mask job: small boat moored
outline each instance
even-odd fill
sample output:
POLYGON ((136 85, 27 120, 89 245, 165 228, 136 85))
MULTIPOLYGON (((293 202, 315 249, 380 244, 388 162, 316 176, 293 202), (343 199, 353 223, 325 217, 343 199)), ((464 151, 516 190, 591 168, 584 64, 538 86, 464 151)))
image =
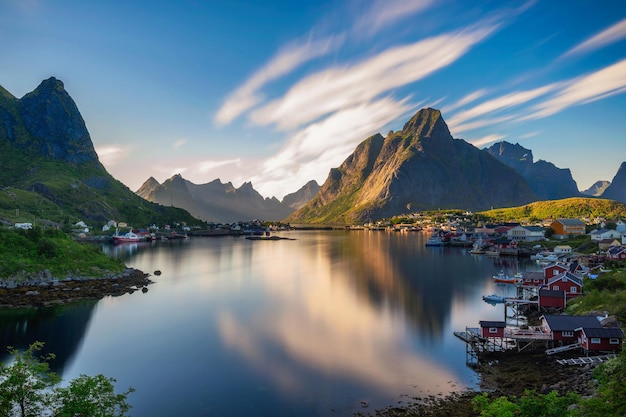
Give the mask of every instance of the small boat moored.
POLYGON ((483 300, 488 303, 493 304, 501 303, 505 303, 506 299, 504 296, 496 295, 497 294, 493 294, 489 295, 486 295, 482 297, 483 300))

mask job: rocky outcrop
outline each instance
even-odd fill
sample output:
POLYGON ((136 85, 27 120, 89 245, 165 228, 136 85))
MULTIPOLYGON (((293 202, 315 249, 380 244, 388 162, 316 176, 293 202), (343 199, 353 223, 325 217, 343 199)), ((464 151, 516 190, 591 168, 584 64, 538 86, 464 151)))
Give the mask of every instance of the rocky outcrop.
POLYGON ((602 198, 614 200, 619 202, 626 203, 626 162, 623 162, 620 166, 615 176, 611 182, 602 195, 602 198))
POLYGON ((294 193, 289 194, 283 197, 282 204, 287 206, 295 211, 307 203, 316 195, 320 188, 319 184, 315 180, 311 180, 297 191, 294 193))
POLYGON ((518 144, 512 144, 504 141, 493 144, 487 150, 490 154, 519 173, 529 184, 532 189, 538 196, 541 200, 552 200, 580 196, 576 183, 573 179, 570 169, 562 169, 549 162, 541 160, 534 162, 532 151, 523 147, 518 144))
POLYGON ((293 223, 307 222, 324 223, 337 222, 346 223, 378 219, 417 211, 444 208, 459 208, 473 210, 520 205, 539 199, 525 180, 512 169, 491 156, 487 151, 482 151, 462 140, 453 139, 440 112, 434 109, 423 109, 407 122, 401 131, 390 132, 385 139, 379 133, 367 139, 339 167, 332 170, 319 192, 311 201, 287 219, 293 223))
POLYGON ((596 181, 590 188, 581 192, 584 195, 595 196, 597 197, 602 195, 606 189, 610 184, 610 182, 601 180, 600 181, 596 181))

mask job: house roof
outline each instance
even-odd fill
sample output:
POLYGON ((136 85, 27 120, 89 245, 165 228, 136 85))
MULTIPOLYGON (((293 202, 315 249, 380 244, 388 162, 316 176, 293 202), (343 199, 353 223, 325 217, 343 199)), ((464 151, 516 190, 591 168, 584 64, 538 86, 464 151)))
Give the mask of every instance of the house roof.
POLYGON ((552 331, 573 331, 578 328, 602 328, 600 321, 594 316, 581 316, 559 315, 544 315, 543 317, 552 331))
POLYGON ((585 224, 584 222, 579 219, 560 218, 554 221, 559 222, 564 225, 571 226, 584 226, 585 224))
POLYGON ((618 254, 626 250, 626 248, 622 246, 613 246, 615 247, 610 247, 607 251, 608 254, 614 255, 618 254))
POLYGON ((549 279, 548 284, 549 285, 556 282, 563 280, 564 278, 580 286, 584 285, 583 284, 582 278, 579 277, 569 272, 566 272, 566 273, 558 275, 549 279))
POLYGON ((582 328, 578 328, 574 330, 582 330, 587 337, 612 338, 624 338, 624 333, 621 328, 588 328, 584 327, 582 328))
POLYGON ((566 294, 564 290, 558 290, 540 289, 539 293, 539 297, 544 297, 561 298, 565 298, 565 294, 566 294))
POLYGON ((502 328, 506 327, 506 322, 502 321, 479 321, 480 326, 484 328, 485 327, 489 327, 502 328))

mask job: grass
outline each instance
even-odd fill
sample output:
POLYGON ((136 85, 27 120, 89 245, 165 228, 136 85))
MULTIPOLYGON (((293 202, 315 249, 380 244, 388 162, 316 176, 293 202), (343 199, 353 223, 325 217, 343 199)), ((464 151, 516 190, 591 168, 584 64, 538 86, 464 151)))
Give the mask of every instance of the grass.
POLYGON ((49 270, 53 277, 62 278, 70 274, 77 276, 96 277, 102 277, 109 273, 118 273, 124 270, 125 266, 121 261, 108 257, 96 246, 76 242, 63 232, 52 229, 43 230, 37 228, 30 230, 16 230, 0 229, 0 279, 12 278, 20 280, 39 274, 45 270, 49 270))

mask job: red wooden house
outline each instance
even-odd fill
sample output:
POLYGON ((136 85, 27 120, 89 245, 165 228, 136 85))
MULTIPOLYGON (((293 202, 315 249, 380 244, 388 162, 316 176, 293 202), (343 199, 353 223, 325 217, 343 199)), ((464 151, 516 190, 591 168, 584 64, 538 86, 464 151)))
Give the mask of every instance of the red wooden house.
POLYGON ((487 338, 500 338, 504 337, 504 330, 506 326, 506 322, 502 321, 479 321, 480 329, 480 333, 482 337, 487 338))
POLYGON ((602 328, 600 321, 594 316, 580 316, 558 315, 545 315, 541 317, 541 330, 545 333, 550 333, 552 340, 564 344, 568 344, 577 342, 576 329, 581 328, 593 329, 596 328, 602 328))
POLYGON ((569 267, 565 264, 561 263, 553 263, 546 265, 543 269, 544 271, 544 275, 546 279, 546 282, 552 278, 554 277, 562 274, 569 271, 569 267))
POLYGON ((558 291, 554 291, 546 289, 539 289, 538 299, 539 307, 542 308, 554 308, 565 309, 567 302, 567 297, 565 291, 561 290, 558 291))
POLYGON ((523 272, 522 285, 525 286, 533 286, 538 287, 546 284, 547 283, 544 272, 531 271, 523 272))
POLYGON ((565 290, 567 297, 574 297, 580 295, 582 292, 583 285, 583 281, 581 277, 575 275, 569 272, 564 273, 549 279, 546 285, 547 289, 555 291, 565 290))
POLYGON ((624 334, 621 328, 588 328, 582 327, 576 329, 578 337, 578 341, 586 352, 613 351, 621 350, 624 334))
POLYGON ((615 247, 610 247, 607 251, 607 258, 613 260, 622 260, 626 259, 626 247, 622 246, 613 246, 615 247))

